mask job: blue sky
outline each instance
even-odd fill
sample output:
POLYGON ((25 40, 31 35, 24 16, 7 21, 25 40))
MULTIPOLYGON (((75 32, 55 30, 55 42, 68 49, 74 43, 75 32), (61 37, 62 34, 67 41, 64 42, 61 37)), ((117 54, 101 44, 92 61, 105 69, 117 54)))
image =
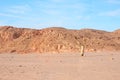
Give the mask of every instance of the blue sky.
POLYGON ((112 31, 117 29, 120 28, 120 0, 0 0, 0 25, 9 25, 17 27, 34 28, 38 29, 55 26, 58 27, 63 27, 71 29, 91 28, 95 29, 99 29, 103 30, 112 31))

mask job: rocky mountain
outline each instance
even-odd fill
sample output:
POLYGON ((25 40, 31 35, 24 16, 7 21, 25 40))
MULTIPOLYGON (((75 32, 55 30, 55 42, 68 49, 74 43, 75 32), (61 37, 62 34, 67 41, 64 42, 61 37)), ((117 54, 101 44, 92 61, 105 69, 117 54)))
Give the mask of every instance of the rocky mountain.
POLYGON ((76 30, 61 28, 63 27, 53 27, 42 29, 37 30, 37 29, 18 28, 17 28, 10 26, 1 26, 0 29, 0 53, 64 53, 69 52, 71 53, 80 52, 81 45, 85 46, 85 51, 88 52, 105 51, 120 51, 120 29, 116 30, 112 32, 102 31, 104 30, 86 29, 76 30))

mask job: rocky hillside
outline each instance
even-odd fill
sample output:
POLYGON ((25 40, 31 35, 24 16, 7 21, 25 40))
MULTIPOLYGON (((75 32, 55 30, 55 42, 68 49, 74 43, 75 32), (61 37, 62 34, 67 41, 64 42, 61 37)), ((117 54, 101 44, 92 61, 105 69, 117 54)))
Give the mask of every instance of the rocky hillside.
POLYGON ((97 51, 120 51, 120 29, 112 32, 103 31, 101 30, 87 29, 75 30, 67 29, 59 27, 54 27, 37 30, 36 29, 18 28, 13 27, 9 26, 1 26, 0 29, 0 53, 56 53, 73 52, 79 52, 80 50, 80 46, 83 45, 85 46, 85 50, 86 52, 97 51))

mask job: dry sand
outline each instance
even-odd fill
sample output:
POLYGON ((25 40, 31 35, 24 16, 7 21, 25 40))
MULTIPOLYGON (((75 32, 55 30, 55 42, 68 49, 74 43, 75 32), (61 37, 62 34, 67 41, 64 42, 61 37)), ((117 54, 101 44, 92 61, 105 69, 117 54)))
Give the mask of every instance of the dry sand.
POLYGON ((75 54, 23 54, 0 54, 0 80, 120 80, 120 56, 119 52, 117 53, 86 53, 86 55, 82 57, 78 54, 77 53, 75 54))

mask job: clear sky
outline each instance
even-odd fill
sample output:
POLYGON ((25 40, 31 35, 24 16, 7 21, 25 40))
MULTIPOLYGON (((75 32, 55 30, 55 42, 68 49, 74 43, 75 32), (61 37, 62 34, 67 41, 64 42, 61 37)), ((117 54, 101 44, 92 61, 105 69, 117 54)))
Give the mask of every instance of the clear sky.
POLYGON ((103 30, 112 31, 117 29, 120 28, 120 0, 0 0, 0 25, 9 25, 17 27, 34 28, 40 29, 43 28, 54 26, 64 27, 66 28, 75 29, 88 28, 99 29, 103 30))

